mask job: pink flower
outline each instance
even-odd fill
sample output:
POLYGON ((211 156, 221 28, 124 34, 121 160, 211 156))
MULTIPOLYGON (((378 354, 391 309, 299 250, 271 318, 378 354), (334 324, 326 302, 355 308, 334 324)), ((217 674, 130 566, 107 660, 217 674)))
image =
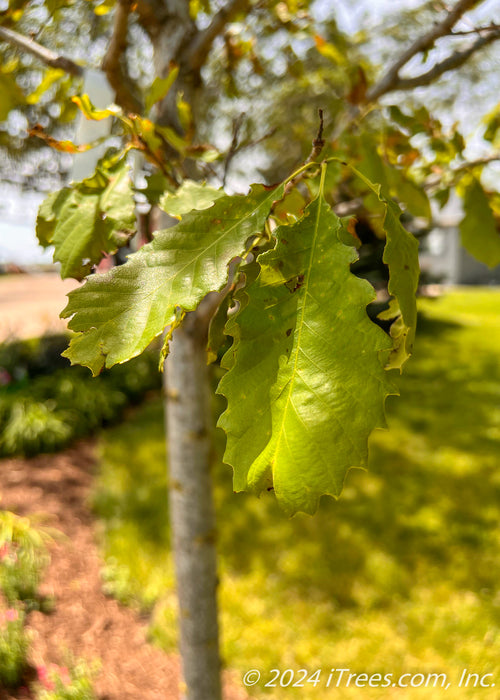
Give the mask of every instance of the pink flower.
POLYGON ((59 675, 61 680, 64 685, 70 685, 71 683, 71 679, 68 668, 66 667, 59 667, 59 675))
POLYGON ((49 676, 49 672, 46 666, 38 666, 36 670, 38 678, 41 684, 48 690, 55 690, 55 685, 49 676))
POLYGON ((9 622, 13 622, 17 620, 18 620, 19 616, 18 610, 14 609, 7 609, 4 615, 5 620, 9 622))

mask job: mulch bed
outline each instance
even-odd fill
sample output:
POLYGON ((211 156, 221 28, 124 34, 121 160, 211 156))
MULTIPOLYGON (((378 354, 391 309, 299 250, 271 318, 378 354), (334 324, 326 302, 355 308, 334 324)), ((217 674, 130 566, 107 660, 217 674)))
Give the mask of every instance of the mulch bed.
MULTIPOLYGON (((101 700, 173 700, 179 697, 180 666, 178 657, 164 653, 147 642, 147 622, 134 611, 123 607, 103 593, 100 572, 102 565, 95 539, 93 516, 87 504, 96 463, 93 442, 83 442, 58 455, 43 455, 30 459, 5 459, 0 464, 1 474, 0 491, 2 496, 1 507, 21 515, 46 514, 45 523, 61 531, 65 535, 50 546, 51 560, 40 592, 55 599, 54 609, 50 614, 34 611, 28 615, 28 628, 33 634, 31 661, 33 667, 52 663, 64 665, 67 652, 75 658, 84 658, 90 663, 97 658, 102 667, 95 686, 101 700)), ((237 686, 238 680, 226 677, 225 700, 243 700, 248 696, 237 686)), ((32 697, 24 691, 11 694, 0 689, 0 700, 22 699, 32 697)))

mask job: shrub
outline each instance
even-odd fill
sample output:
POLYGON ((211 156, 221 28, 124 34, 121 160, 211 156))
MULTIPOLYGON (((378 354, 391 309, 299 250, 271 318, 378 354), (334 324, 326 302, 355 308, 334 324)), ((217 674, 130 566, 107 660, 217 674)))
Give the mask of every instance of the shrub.
POLYGON ((127 404, 139 401, 148 390, 159 388, 161 383, 157 365, 157 352, 151 351, 124 365, 102 372, 99 377, 93 379, 86 368, 69 366, 69 362, 59 355, 68 343, 67 336, 46 336, 38 340, 16 342, 0 346, 0 456, 20 454, 30 456, 44 452, 52 452, 65 447, 68 443, 120 418, 127 404))
POLYGON ((0 687, 14 688, 21 684, 25 672, 27 668, 27 657, 29 645, 28 637, 24 627, 24 614, 16 608, 10 608, 0 612, 0 687))
POLYGON ((39 690, 37 694, 37 700, 96 700, 97 696, 94 691, 93 686, 93 679, 96 673, 95 666, 90 668, 83 660, 69 667, 52 664, 45 666, 41 666, 37 668, 37 673, 39 684, 39 690))
POLYGON ((20 600, 32 605, 38 599, 38 589, 43 572, 50 559, 46 547, 46 542, 49 538, 48 533, 41 529, 33 527, 27 518, 22 518, 8 511, 0 511, 0 588, 9 605, 14 605, 20 600))
POLYGON ((54 411, 52 405, 48 402, 37 402, 25 397, 21 397, 3 406, 4 422, 3 430, 0 439, 0 454, 10 455, 22 452, 28 456, 36 455, 41 452, 54 451, 67 444, 71 436, 71 428, 62 412, 54 411))

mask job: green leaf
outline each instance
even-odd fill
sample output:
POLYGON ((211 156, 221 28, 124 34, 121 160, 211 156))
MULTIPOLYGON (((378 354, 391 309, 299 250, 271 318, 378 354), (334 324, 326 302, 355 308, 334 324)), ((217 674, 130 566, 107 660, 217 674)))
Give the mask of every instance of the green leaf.
POLYGON ((464 192, 464 206, 465 216, 460 224, 461 242, 471 255, 491 268, 500 264, 500 234, 497 228, 494 216, 489 204, 488 199, 479 181, 474 178, 464 192))
POLYGON ((211 13, 209 0, 189 0, 189 12, 192 19, 196 19, 197 15, 202 11, 207 14, 211 13))
POLYGON ((429 118, 428 112, 422 110, 414 116, 403 113, 398 106, 393 105, 389 107, 389 114, 392 120, 405 129, 412 135, 423 132, 426 130, 424 122, 428 122, 429 118))
POLYGON ((322 495, 339 496, 349 467, 366 465, 368 436, 374 428, 385 426, 384 401, 388 394, 396 392, 382 366, 392 344, 385 333, 368 319, 365 306, 375 297, 372 285, 350 273, 350 265, 357 257, 356 251, 339 240, 341 223, 320 194, 306 209, 303 219, 290 226, 281 226, 276 231, 277 244, 275 249, 259 256, 260 273, 238 296, 242 310, 227 323, 226 332, 234 337, 234 344, 222 361, 228 370, 217 390, 227 398, 228 406, 218 422, 228 435, 225 461, 234 467, 234 487, 236 491, 274 489, 278 501, 287 513, 314 512, 322 495))
POLYGON ((61 315, 66 318, 73 316, 68 325, 70 329, 79 332, 64 355, 73 363, 88 366, 95 375, 104 367, 124 362, 141 353, 153 339, 176 320, 176 307, 185 311, 193 310, 208 292, 221 289, 227 278, 227 265, 231 259, 244 253, 247 239, 260 233, 274 201, 283 195, 283 185, 272 189, 256 185, 247 196, 238 195, 221 197, 210 209, 188 213, 178 225, 156 233, 154 240, 129 257, 127 263, 105 274, 90 277, 83 286, 69 294, 69 302, 61 315))
POLYGON ((207 363, 210 364, 216 362, 219 356, 220 351, 228 341, 225 329, 227 321, 228 312, 233 300, 232 295, 228 293, 224 296, 212 318, 209 325, 207 347, 207 363))
POLYGON ((46 71, 42 80, 36 89, 26 98, 26 102, 31 105, 37 104, 46 91, 56 82, 66 75, 65 71, 58 69, 49 69, 46 71))
POLYGON ((3 71, 0 66, 0 92, 1 96, 0 105, 0 122, 5 121, 8 117, 10 111, 15 108, 25 103, 25 97, 18 85, 13 74, 3 71))
POLYGON ((359 170, 373 183, 379 183, 386 191, 389 187, 389 183, 387 175, 387 169, 385 164, 378 151, 378 141, 374 134, 363 132, 359 138, 359 151, 360 159, 359 170))
POLYGON ((138 188, 138 192, 142 193, 146 197, 148 202, 153 205, 158 205, 160 200, 168 190, 172 189, 172 186, 164 175, 156 171, 146 176, 146 186, 143 188, 138 188))
POLYGON ((87 94, 84 94, 80 96, 73 96, 71 99, 73 103, 77 105, 80 110, 88 120, 99 121, 115 116, 119 117, 121 114, 121 109, 115 105, 111 105, 105 109, 96 109, 87 94))
POLYGON ((327 42, 324 38, 319 35, 315 35, 314 38, 316 48, 320 54, 328 59, 335 64, 340 65, 345 65, 346 61, 346 55, 331 43, 327 42))
POLYGON ((61 262, 61 277, 81 279, 90 272, 92 266, 100 261, 105 253, 113 253, 128 242, 135 229, 135 206, 128 169, 124 159, 112 169, 107 170, 100 164, 93 176, 50 195, 42 204, 38 213, 36 229, 39 242, 43 247, 54 245, 54 262, 61 262))
POLYGON ((168 93, 176 79, 179 72, 179 68, 177 65, 173 65, 170 70, 166 78, 156 77, 146 95, 145 104, 146 113, 158 102, 164 98, 168 93))
POLYGON ((383 227, 386 233, 386 242, 383 258, 389 269, 389 278, 388 291, 395 299, 401 312, 401 322, 390 327, 394 342, 394 347, 389 359, 388 368, 401 368, 412 352, 415 337, 417 317, 416 298, 419 276, 418 243, 415 237, 404 229, 400 221, 401 212, 397 204, 382 193, 380 185, 372 182, 359 171, 353 167, 349 166, 354 173, 375 193, 384 207, 385 213, 383 223, 383 227))
POLYGON ((104 1, 94 7, 94 13, 99 16, 107 15, 115 5, 117 0, 102 0, 104 1))
POLYGON ((224 196, 224 192, 204 184, 189 180, 185 180, 177 191, 172 194, 167 192, 164 196, 160 198, 159 205, 165 212, 174 217, 181 217, 185 214, 193 210, 202 210, 210 207, 218 199, 224 196))
POLYGON ((395 194, 397 198, 409 211, 414 217, 423 217, 430 220, 432 216, 429 199, 424 189, 408 178, 405 175, 402 171, 396 168, 387 168, 389 178, 393 194, 395 194))

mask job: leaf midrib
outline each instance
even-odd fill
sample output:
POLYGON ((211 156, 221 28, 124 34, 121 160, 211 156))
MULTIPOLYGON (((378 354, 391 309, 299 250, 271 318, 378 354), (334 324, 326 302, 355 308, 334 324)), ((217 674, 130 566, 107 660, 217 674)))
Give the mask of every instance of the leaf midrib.
MULTIPOLYGON (((251 218, 271 197, 275 195, 278 188, 274 188, 269 195, 256 206, 242 219, 237 219, 233 225, 224 232, 207 247, 202 250, 198 255, 174 274, 146 293, 144 299, 150 298, 157 294, 159 289, 164 288, 164 286, 170 284, 170 292, 173 285, 173 281, 185 270, 194 264, 200 259, 203 252, 211 249, 232 232, 234 231, 238 224, 251 218)), ((105 328, 110 324, 115 324, 119 318, 129 312, 129 309, 124 309, 105 321, 100 328, 89 329, 88 331, 79 331, 85 333, 95 330, 100 338, 106 337, 105 328)), ((135 349, 142 344, 149 317, 143 325, 143 329, 140 335, 140 339, 135 345, 135 349)), ((183 307, 186 311, 191 310, 183 307)))
MULTIPOLYGON (((296 376, 302 331, 305 324, 304 319, 307 302, 310 279, 310 273, 315 252, 319 228, 319 223, 321 211, 321 195, 317 197, 318 205, 318 209, 315 222, 314 234, 311 246, 311 251, 307 268, 307 276, 302 295, 303 299, 302 310, 300 321, 297 325, 298 333, 296 345, 294 365, 292 371, 292 375, 289 381, 289 389, 288 394, 283 412, 283 416, 277 439, 275 448, 272 455, 271 464, 275 459, 283 436, 285 431, 285 422, 291 399, 292 392, 296 376)), ((274 473, 274 464, 272 467, 274 473)))

